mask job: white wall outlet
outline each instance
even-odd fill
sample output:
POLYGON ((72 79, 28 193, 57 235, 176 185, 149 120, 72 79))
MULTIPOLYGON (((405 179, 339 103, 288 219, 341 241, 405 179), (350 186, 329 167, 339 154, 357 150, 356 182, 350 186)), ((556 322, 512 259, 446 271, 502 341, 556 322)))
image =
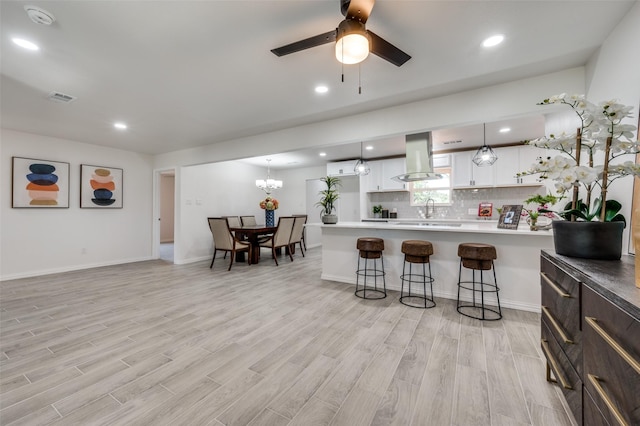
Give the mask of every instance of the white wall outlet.
POLYGON ((190 199, 186 199, 185 202, 186 205, 190 205, 192 204, 192 200, 190 199))
POLYGON ((477 210, 473 208, 469 208, 468 210, 468 214, 470 215, 474 215, 477 214, 477 210))

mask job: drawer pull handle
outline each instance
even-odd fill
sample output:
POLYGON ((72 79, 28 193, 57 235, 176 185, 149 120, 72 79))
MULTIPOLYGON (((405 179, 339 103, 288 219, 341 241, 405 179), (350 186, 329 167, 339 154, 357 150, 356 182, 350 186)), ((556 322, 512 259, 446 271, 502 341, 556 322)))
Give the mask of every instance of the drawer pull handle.
POLYGON ((627 362, 639 375, 640 373, 640 363, 631 356, 625 349, 621 347, 619 343, 608 334, 601 326, 597 324, 597 319, 592 317, 585 317, 585 321, 627 362))
MULTIPOLYGON (((547 366, 547 370, 550 364, 555 376, 560 382, 563 388, 571 390, 573 389, 571 386, 560 372, 557 362, 552 356, 546 340, 541 339, 541 346, 546 357, 548 361, 547 366)), ((547 380, 552 381, 548 375, 548 369, 547 372, 547 380)))
POLYGON ((621 414, 615 406, 609 396, 601 386, 599 378, 591 374, 588 374, 588 378, 591 383, 592 384, 602 400, 604 401, 607 407, 611 413, 617 421, 619 425, 624 426, 628 426, 628 423, 624 419, 621 414))
POLYGON ((565 343, 570 344, 574 344, 575 342, 568 338, 560 326, 552 315, 550 311, 546 306, 542 306, 542 311, 549 320, 557 332, 565 343))
POLYGON ((549 278, 547 277, 546 273, 542 272, 540 274, 544 281, 562 297, 566 298, 570 298, 571 296, 570 294, 565 292, 549 278))

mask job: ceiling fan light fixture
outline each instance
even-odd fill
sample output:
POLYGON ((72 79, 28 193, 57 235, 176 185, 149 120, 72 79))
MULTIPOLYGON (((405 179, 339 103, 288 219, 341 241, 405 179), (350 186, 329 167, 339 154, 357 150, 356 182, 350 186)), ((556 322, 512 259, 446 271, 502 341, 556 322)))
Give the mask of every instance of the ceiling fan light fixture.
POLYGON ((365 28, 364 24, 360 22, 352 20, 343 20, 338 27, 335 51, 336 59, 340 62, 347 65, 360 63, 368 57, 370 50, 370 37, 365 28))

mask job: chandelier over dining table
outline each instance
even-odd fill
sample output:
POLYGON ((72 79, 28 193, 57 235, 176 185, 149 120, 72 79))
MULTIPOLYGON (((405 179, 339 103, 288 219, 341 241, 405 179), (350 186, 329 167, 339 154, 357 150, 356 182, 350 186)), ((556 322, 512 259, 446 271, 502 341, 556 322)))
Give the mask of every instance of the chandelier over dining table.
POLYGON ((256 187, 262 189, 266 194, 270 194, 274 190, 282 188, 283 184, 282 180, 271 179, 270 174, 270 165, 271 159, 267 159, 267 179, 262 179, 256 180, 256 187))

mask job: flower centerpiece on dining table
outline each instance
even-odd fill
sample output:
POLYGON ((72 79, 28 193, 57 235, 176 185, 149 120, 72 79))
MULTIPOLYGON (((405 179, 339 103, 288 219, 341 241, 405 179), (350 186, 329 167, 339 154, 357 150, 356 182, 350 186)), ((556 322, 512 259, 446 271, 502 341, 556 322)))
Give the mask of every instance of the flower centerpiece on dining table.
POLYGON ((259 204, 261 209, 265 209, 265 224, 267 227, 271 227, 275 226, 275 216, 274 211, 279 208, 279 203, 277 199, 268 196, 263 200, 259 204))
POLYGON ((570 194, 571 200, 559 214, 565 221, 553 221, 556 253, 577 257, 614 259, 620 257, 623 228, 627 225, 624 216, 618 212, 623 208, 618 201, 606 198, 611 182, 628 175, 640 176, 640 165, 631 160, 623 162, 617 158, 626 155, 634 155, 640 152, 640 142, 632 140, 637 126, 621 122, 626 118, 631 117, 632 107, 621 104, 614 100, 593 104, 582 95, 559 94, 544 100, 538 105, 562 104, 570 107, 579 119, 579 126, 575 133, 553 134, 526 142, 532 146, 560 151, 559 155, 538 159, 531 169, 518 175, 538 174, 540 179, 554 179, 556 190, 562 199, 570 194), (612 252, 604 248, 603 240, 607 240, 610 235, 612 252), (593 243, 585 237, 596 229, 596 239, 593 243), (574 241, 570 236, 577 236, 580 241, 574 241))

